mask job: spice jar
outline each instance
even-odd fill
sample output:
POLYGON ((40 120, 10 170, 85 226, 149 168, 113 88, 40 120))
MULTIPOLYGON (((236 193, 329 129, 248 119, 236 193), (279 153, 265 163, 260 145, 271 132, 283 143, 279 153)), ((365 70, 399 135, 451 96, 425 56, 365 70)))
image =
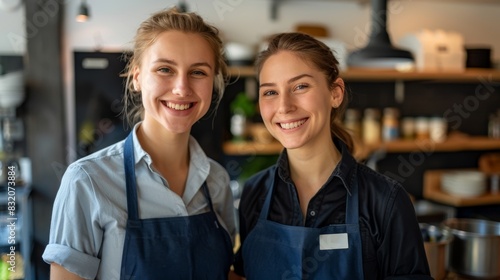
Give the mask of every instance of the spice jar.
POLYGON ((345 128, 348 130, 355 139, 361 139, 361 114, 359 110, 350 108, 348 109, 347 109, 345 113, 344 124, 345 128))
POLYGON ((492 138, 496 138, 496 139, 500 138, 500 111, 498 114, 494 114, 490 115, 489 119, 488 128, 488 136, 492 138))
POLYGON ((440 117, 432 117, 429 121, 429 133, 430 139, 436 142, 442 142, 446 140, 447 136, 447 123, 445 119, 440 117))
POLYGON ((380 113, 378 109, 371 108, 367 108, 364 112, 363 122, 362 126, 363 126, 362 136, 363 134, 363 142, 368 144, 371 143, 376 143, 380 142, 381 136, 380 113))
POLYGON ((385 141, 389 141, 397 139, 399 136, 399 110, 396 108, 385 108, 383 112, 382 133, 382 139, 385 141))
POLYGON ((426 140, 430 138, 429 131, 429 122, 428 118, 424 117, 417 117, 415 120, 415 138, 418 140, 426 140))
POLYGON ((415 132, 415 121, 413 117, 406 117, 402 119, 401 124, 402 136, 403 134, 404 139, 410 140, 414 138, 415 132))

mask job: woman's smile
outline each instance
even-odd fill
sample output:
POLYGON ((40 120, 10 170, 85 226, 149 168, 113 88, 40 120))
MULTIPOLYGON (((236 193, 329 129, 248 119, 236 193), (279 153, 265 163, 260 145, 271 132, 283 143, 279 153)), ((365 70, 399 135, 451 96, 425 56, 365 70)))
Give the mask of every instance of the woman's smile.
POLYGON ((309 118, 305 118, 305 119, 298 120, 298 121, 282 122, 277 123, 282 129, 286 130, 290 130, 298 128, 302 126, 308 119, 309 118))
POLYGON ((162 104, 167 107, 176 111, 182 111, 187 110, 193 107, 195 103, 177 103, 169 101, 161 101, 162 104))

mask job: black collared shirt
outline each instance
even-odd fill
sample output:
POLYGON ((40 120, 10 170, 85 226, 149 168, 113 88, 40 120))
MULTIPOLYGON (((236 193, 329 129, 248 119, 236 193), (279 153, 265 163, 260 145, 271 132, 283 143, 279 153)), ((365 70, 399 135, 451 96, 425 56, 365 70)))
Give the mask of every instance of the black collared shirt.
MULTIPOLYGON (((365 279, 431 279, 423 245, 423 241, 412 203, 403 187, 397 182, 355 161, 343 142, 335 139, 335 144, 342 154, 342 158, 328 180, 313 198, 309 201, 305 222, 300 206, 297 192, 289 173, 288 160, 286 150, 281 154, 276 165, 260 172, 252 177, 246 182, 239 207, 240 231, 241 244, 244 244, 246 237, 256 224, 274 173, 278 167, 278 173, 270 207, 269 220, 287 225, 319 228, 334 224, 345 224, 346 195, 350 195, 351 188, 355 186, 354 181, 356 177, 359 190, 359 220, 361 233, 363 257, 363 267, 365 279)), ((236 256, 235 271, 244 277, 241 247, 236 256)))

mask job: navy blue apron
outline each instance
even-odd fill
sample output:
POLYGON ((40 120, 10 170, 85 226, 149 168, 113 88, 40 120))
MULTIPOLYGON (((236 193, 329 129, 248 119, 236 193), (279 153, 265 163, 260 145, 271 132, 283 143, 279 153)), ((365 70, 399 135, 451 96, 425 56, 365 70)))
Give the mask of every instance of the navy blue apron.
MULTIPOLYGON (((269 189, 258 220, 255 227, 249 234, 245 240, 243 246, 244 271, 248 280, 256 280, 271 279, 275 280, 328 279, 363 279, 362 252, 362 245, 358 220, 358 189, 356 180, 352 188, 352 195, 347 194, 346 211, 346 224, 334 224, 321 228, 314 228, 284 225, 267 219, 275 183, 269 189)), ((275 182, 274 178, 270 182, 275 182)))
POLYGON ((205 182, 202 187, 211 211, 206 213, 190 216, 162 218, 139 219, 138 203, 136 187, 134 152, 132 132, 125 141, 124 152, 124 159, 126 179, 128 216, 121 269, 121 279, 144 279, 149 280, 164 279, 227 279, 230 266, 233 260, 232 243, 227 232, 219 223, 214 211, 210 195, 205 182))

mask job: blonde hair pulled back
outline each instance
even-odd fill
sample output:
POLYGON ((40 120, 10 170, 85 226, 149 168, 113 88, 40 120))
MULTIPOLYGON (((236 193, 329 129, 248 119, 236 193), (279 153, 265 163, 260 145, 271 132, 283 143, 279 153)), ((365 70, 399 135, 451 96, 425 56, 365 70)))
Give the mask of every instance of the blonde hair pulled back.
POLYGON ((228 82, 228 75, 227 66, 223 54, 224 47, 217 28, 207 23, 197 13, 179 13, 175 7, 157 12, 141 23, 134 38, 133 52, 128 59, 128 62, 122 76, 126 78, 125 91, 123 99, 123 113, 129 125, 133 125, 142 119, 144 109, 140 92, 135 89, 133 83, 133 72, 135 68, 140 66, 142 60, 145 52, 156 40, 159 34, 168 31, 179 31, 187 33, 199 34, 208 42, 214 54, 215 66, 214 88, 216 92, 215 100, 217 107, 221 100, 226 86, 228 82))

